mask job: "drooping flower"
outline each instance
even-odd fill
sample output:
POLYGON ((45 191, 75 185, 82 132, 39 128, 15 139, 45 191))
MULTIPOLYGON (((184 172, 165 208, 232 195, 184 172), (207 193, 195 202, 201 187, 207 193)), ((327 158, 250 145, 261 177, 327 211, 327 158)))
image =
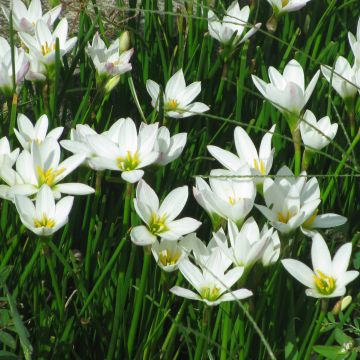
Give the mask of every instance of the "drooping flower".
POLYGON ((35 204, 27 197, 20 195, 15 195, 15 204, 21 220, 24 225, 30 230, 39 236, 50 236, 63 226, 68 222, 68 216, 72 207, 74 198, 73 196, 67 196, 55 203, 54 195, 50 187, 44 184, 37 194, 35 204))
POLYGON ((358 271, 347 271, 351 255, 352 247, 351 242, 342 245, 335 254, 332 260, 327 244, 320 234, 315 234, 312 241, 311 256, 313 270, 300 261, 292 259, 283 259, 282 263, 287 271, 300 282, 307 287, 305 292, 308 296, 316 298, 330 298, 343 296, 346 292, 346 285, 355 280, 359 273, 358 271))
POLYGON ((180 187, 173 190, 168 194, 160 205, 158 197, 154 191, 144 180, 140 180, 137 186, 136 193, 136 197, 134 201, 135 210, 139 216, 146 225, 137 226, 133 228, 130 234, 132 241, 137 245, 143 246, 152 245, 159 236, 166 240, 175 241, 185 235, 195 231, 202 224, 193 218, 187 217, 175 220, 183 209, 187 201, 188 195, 188 190, 187 186, 180 187))
POLYGON ((164 125, 158 129, 157 138, 154 146, 154 150, 159 154, 158 158, 155 163, 159 165, 164 166, 173 161, 177 159, 181 154, 186 144, 187 138, 187 133, 179 133, 174 135, 170 137, 170 133, 168 129, 164 125))
MULTIPOLYGON (((61 5, 56 6, 47 12, 43 16, 41 1, 39 0, 32 0, 27 8, 23 2, 19 0, 13 0, 11 9, 12 11, 13 22, 13 26, 16 31, 28 33, 32 35, 35 31, 35 27, 38 21, 41 20, 49 27, 53 25, 53 24, 60 14, 61 10, 61 5)), ((3 6, 2 7, 3 13, 8 21, 10 21, 10 10, 3 6)))
POLYGON ((55 140, 58 140, 62 133, 64 128, 62 127, 58 127, 54 129, 47 133, 48 127, 48 118, 46 114, 41 115, 34 126, 28 117, 23 114, 19 114, 17 120, 18 130, 14 128, 15 135, 22 146, 25 150, 30 150, 32 143, 35 142, 39 144, 43 142, 47 138, 51 138, 55 140))
MULTIPOLYGON (((263 176, 269 174, 273 161, 274 149, 271 148, 271 142, 273 134, 275 130, 275 124, 263 137, 260 145, 259 152, 256 149, 254 144, 246 131, 239 126, 235 128, 234 135, 234 140, 238 156, 228 151, 212 145, 208 145, 208 150, 214 158, 218 160, 223 166, 232 171, 237 171, 245 164, 247 164, 251 170, 252 174, 258 176, 263 176)), ((259 178, 253 179, 257 182, 263 182, 264 178, 259 178)))
POLYGON ((293 12, 299 10, 305 6, 310 0, 267 0, 270 5, 271 5, 276 16, 288 12, 293 12))
POLYGON ((249 14, 250 16, 250 10, 249 6, 244 6, 241 10, 237 0, 234 0, 231 4, 227 10, 221 22, 211 9, 208 12, 208 27, 210 36, 211 36, 223 44, 228 44, 231 42, 232 45, 236 45, 244 42, 257 32, 261 25, 261 23, 257 23, 254 27, 252 27, 244 36, 243 33, 246 27, 250 27, 248 24, 249 14))
POLYGON ((285 67, 283 75, 276 69, 273 67, 269 67, 268 72, 271 83, 267 83, 256 76, 252 75, 253 82, 262 95, 283 113, 297 117, 299 116, 301 111, 305 106, 309 99, 314 89, 320 74, 318 70, 306 88, 305 87, 304 71, 301 66, 294 58, 285 67))
POLYGON ((185 258, 179 265, 179 269, 187 281, 195 288, 197 293, 185 288, 179 286, 175 286, 169 290, 176 295, 193 300, 197 300, 205 302, 208 306, 215 306, 225 301, 241 300, 252 296, 252 292, 245 288, 232 291, 230 289, 242 276, 244 269, 243 267, 238 267, 228 270, 230 263, 225 261, 220 248, 216 248, 209 257, 206 263, 200 268, 185 258))
POLYGON ((338 123, 331 124, 329 116, 322 117, 318 122, 315 116, 310 110, 306 110, 306 111, 300 124, 300 130, 302 139, 306 147, 311 149, 320 150, 327 146, 335 137, 338 129, 338 123))
POLYGON ((353 54, 355 58, 356 63, 359 68, 360 64, 360 17, 358 21, 357 27, 356 38, 350 31, 348 34, 348 38, 353 54))
MULTIPOLYGON (((177 118, 183 118, 195 115, 198 113, 202 113, 209 110, 208 106, 200 102, 191 103, 199 94, 201 90, 201 82, 198 81, 186 86, 184 75, 182 69, 179 69, 169 80, 166 85, 163 97, 164 111, 168 117, 177 118)), ((149 79, 146 83, 147 90, 152 100, 150 104, 159 111, 160 100, 160 85, 149 79)))

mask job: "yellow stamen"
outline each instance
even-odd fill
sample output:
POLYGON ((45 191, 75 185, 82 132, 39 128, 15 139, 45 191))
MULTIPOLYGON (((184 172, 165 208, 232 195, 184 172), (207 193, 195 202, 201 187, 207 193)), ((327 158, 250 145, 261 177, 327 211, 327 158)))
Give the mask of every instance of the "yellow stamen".
POLYGON ((219 288, 215 286, 216 287, 205 287, 201 288, 200 295, 202 298, 211 301, 215 301, 220 295, 220 290, 219 288))
POLYGON ((155 213, 153 213, 148 224, 149 230, 152 234, 157 235, 168 230, 168 228, 165 223, 166 221, 166 214, 160 217, 155 213))
POLYGON ((313 276, 314 281, 317 289, 321 294, 325 295, 329 295, 334 292, 335 288, 335 279, 326 275, 319 270, 316 270, 316 275, 313 276))
POLYGON ((55 184, 56 180, 57 177, 65 171, 65 168, 61 168, 53 171, 52 167, 45 171, 37 165, 38 180, 39 184, 39 188, 44 184, 49 185, 47 186, 51 187, 55 184))
POLYGON ((288 6, 289 1, 290 0, 282 0, 282 5, 284 8, 287 4, 288 6))
POLYGON ((293 215, 289 212, 284 213, 280 212, 278 212, 278 217, 279 221, 285 224, 287 224, 290 219, 291 219, 293 215))
POLYGON ((126 157, 118 157, 116 160, 118 168, 122 171, 130 171, 136 169, 140 163, 137 152, 136 151, 132 156, 130 151, 127 151, 127 153, 126 157))
POLYGON ((170 99, 170 100, 166 102, 165 107, 166 110, 176 110, 179 104, 179 102, 178 101, 174 99, 170 99))
POLYGON ((236 204, 235 203, 235 200, 233 196, 232 198, 230 195, 229 199, 229 203, 232 205, 236 204))
POLYGON ((168 249, 163 249, 159 254, 159 261, 165 266, 175 265, 178 261, 181 255, 181 253, 180 251, 176 251, 173 255, 168 249))
POLYGON ((49 47, 49 45, 46 41, 45 44, 42 44, 41 47, 42 54, 45 56, 50 53, 50 52, 55 51, 55 45, 56 47, 55 43, 52 43, 49 47))
POLYGON ((310 217, 303 223, 303 227, 308 228, 310 227, 316 218, 319 211, 317 208, 310 217))
POLYGON ((55 226, 55 220, 47 217, 47 216, 44 212, 43 215, 41 219, 38 219, 34 218, 34 226, 37 228, 41 227, 52 228, 55 226))
POLYGON ((254 168, 259 171, 262 175, 265 175, 265 165, 263 160, 258 161, 257 159, 254 159, 254 168))

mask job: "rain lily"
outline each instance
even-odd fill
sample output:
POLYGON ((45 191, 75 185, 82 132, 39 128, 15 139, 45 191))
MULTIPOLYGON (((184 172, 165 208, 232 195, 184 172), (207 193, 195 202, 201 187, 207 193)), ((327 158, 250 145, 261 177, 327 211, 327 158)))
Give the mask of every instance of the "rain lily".
MULTIPOLYGON (((245 270, 252 267, 254 263, 261 259, 264 252, 265 248, 269 243, 273 244, 272 237, 277 237, 276 241, 279 239, 276 231, 274 233, 272 228, 268 229, 266 226, 260 234, 260 232, 257 224, 253 217, 249 217, 244 223, 239 231, 235 223, 230 220, 228 222, 228 234, 230 247, 220 239, 214 233, 214 236, 218 244, 222 249, 224 253, 231 261, 236 266, 243 266, 245 270)), ((268 254, 266 258, 267 262, 274 261, 274 259, 270 260, 268 254)), ((278 249, 278 255, 281 249, 278 249)))
POLYGON ((40 144, 47 138, 51 138, 57 140, 61 135, 63 131, 63 127, 58 127, 52 130, 47 134, 48 126, 48 119, 47 115, 43 115, 39 118, 34 126, 30 120, 23 114, 19 114, 17 119, 18 129, 14 129, 15 134, 20 143, 24 149, 29 151, 33 142, 40 144))
MULTIPOLYGON (((21 32, 32 34, 34 33, 37 22, 41 20, 49 27, 53 24, 60 14, 61 10, 61 4, 55 7, 43 15, 41 1, 39 0, 32 0, 30 3, 28 9, 22 1, 18 0, 13 0, 11 10, 12 8, 13 25, 15 30, 21 32)), ((10 10, 2 6, 2 9, 7 20, 9 21, 10 15, 10 10)))
POLYGON ((221 22, 211 9, 208 12, 208 24, 209 34, 214 38, 223 44, 229 44, 236 45, 244 42, 257 32, 256 31, 261 27, 261 23, 256 24, 254 27, 243 36, 242 37, 245 27, 248 27, 248 21, 250 13, 250 9, 249 6, 244 6, 241 10, 237 0, 235 0, 228 8, 221 22))
POLYGON ((296 118, 290 125, 294 128, 296 126, 300 113, 308 101, 314 89, 319 77, 320 71, 316 73, 307 87, 305 88, 304 72, 301 66, 294 58, 285 67, 283 75, 276 69, 270 66, 268 72, 271 83, 267 83, 256 76, 252 75, 253 82, 262 95, 284 114, 296 118))
POLYGON ((357 88, 353 85, 357 83, 356 82, 356 76, 355 78, 356 70, 356 66, 351 67, 347 59, 341 56, 339 56, 336 61, 335 65, 333 69, 328 66, 321 66, 322 73, 326 79, 331 84, 334 89, 341 97, 345 101, 353 100, 357 93, 357 88))
POLYGON ((158 236, 166 240, 175 241, 184 235, 194 232, 202 223, 192 218, 187 217, 176 220, 175 219, 183 209, 186 203, 188 196, 188 190, 187 186, 180 187, 173 190, 168 194, 160 205, 158 197, 152 188, 142 179, 137 185, 136 194, 134 201, 135 210, 139 216, 146 225, 138 226, 134 227, 131 232, 131 240, 137 245, 145 246, 153 244, 158 236))
POLYGON ((313 270, 300 261, 292 259, 286 259, 282 260, 282 264, 288 272, 300 282, 307 287, 305 292, 308 296, 316 298, 330 298, 343 296, 346 292, 346 285, 355 279, 359 275, 359 271, 347 271, 352 251, 352 243, 350 242, 345 244, 340 247, 332 260, 327 244, 319 233, 313 236, 311 252, 312 264, 313 270))
POLYGON ((243 267, 238 267, 228 270, 230 265, 229 262, 225 262, 220 248, 216 248, 209 257, 206 263, 200 268, 191 263, 188 259, 184 259, 179 265, 179 269, 187 281, 196 289, 197 293, 183 287, 175 286, 169 290, 176 295, 193 300, 199 300, 204 302, 210 306, 215 306, 225 301, 241 300, 252 296, 252 292, 247 289, 240 289, 233 291, 229 290, 242 276, 244 269, 243 267))
POLYGON ((209 214, 212 219, 218 217, 234 221, 237 225, 241 225, 245 218, 253 207, 256 194, 256 188, 254 183, 250 177, 250 169, 246 166, 242 166, 236 173, 228 170, 217 169, 211 171, 209 180, 210 186, 201 178, 196 178, 196 187, 192 189, 196 200, 209 214))
POLYGON ((271 5, 276 16, 287 12, 291 12, 299 10, 305 6, 310 0, 267 0, 270 5, 271 5))
MULTIPOLYGON (((0 36, 0 90, 4 95, 8 97, 12 96, 13 92, 13 80, 12 61, 11 48, 9 44, 6 39, 0 36)), ((24 50, 20 48, 14 47, 15 78, 16 91, 19 92, 21 85, 30 66, 24 50)))
MULTIPOLYGON (((212 156, 220 162, 223 166, 232 171, 238 171, 245 163, 249 166, 253 175, 260 176, 267 175, 271 169, 273 161, 274 149, 271 148, 271 142, 273 134, 275 130, 275 124, 263 137, 260 145, 259 152, 256 149, 254 144, 246 131, 239 126, 235 128, 234 135, 234 140, 238 156, 228 151, 215 146, 210 145, 207 147, 212 156)), ((256 182, 263 182, 264 178, 255 179, 256 182)))
POLYGON ((63 18, 58 24, 53 33, 50 30, 44 21, 40 19, 36 24, 35 37, 20 31, 19 35, 21 39, 29 49, 32 56, 36 56, 39 62, 43 63, 47 67, 49 72, 51 70, 51 66, 55 64, 56 46, 56 39, 59 38, 59 50, 60 58, 72 50, 78 38, 74 37, 67 40, 68 30, 68 23, 66 18, 63 18))
POLYGON ((15 183, 11 189, 15 195, 18 194, 28 196, 36 194, 44 184, 48 185, 52 190, 55 198, 60 198, 62 193, 73 195, 84 195, 93 193, 94 189, 85 184, 75 183, 60 183, 63 179, 79 166, 83 161, 85 156, 77 154, 70 157, 60 163, 60 146, 57 141, 52 138, 46 138, 42 143, 32 142, 31 151, 23 150, 16 162, 16 174, 12 174, 9 168, 2 169, 2 178, 9 179, 7 183, 11 182, 15 183))
MULTIPOLYGON (((191 103, 199 94, 201 90, 201 82, 199 81, 186 86, 184 75, 182 69, 179 69, 169 80, 166 85, 164 95, 163 93, 164 111, 168 117, 177 118, 183 118, 195 115, 198 113, 202 113, 209 110, 208 106, 200 102, 191 103)), ((152 100, 150 104, 159 111, 160 99, 160 86, 152 80, 147 80, 146 85, 147 90, 152 100)))
POLYGON ((168 129, 164 126, 163 126, 158 129, 157 138, 154 146, 154 150, 159 154, 158 158, 155 163, 164 166, 169 163, 177 159, 181 154, 186 144, 187 138, 187 133, 179 133, 174 135, 170 138, 170 133, 168 129))
POLYGON ((89 43, 86 50, 88 55, 90 56, 96 69, 98 76, 106 78, 111 77, 122 74, 126 72, 131 71, 132 67, 131 63, 129 62, 131 57, 133 53, 133 49, 127 50, 120 53, 120 43, 119 39, 114 40, 108 48, 97 32, 93 38, 91 46, 89 43))
POLYGON ((16 161, 19 154, 19 150, 18 148, 13 151, 11 151, 10 144, 7 138, 8 137, 4 137, 0 139, 0 168, 5 167, 12 167, 16 161))
POLYGON ((20 195, 15 195, 15 204, 21 220, 24 225, 30 230, 39 236, 50 236, 63 226, 68 222, 68 216, 72 207, 74 198, 71 196, 67 196, 63 198, 56 203, 51 188, 45 184, 41 188, 37 194, 35 204, 27 197, 20 195))
POLYGON ((331 124, 329 116, 322 117, 318 122, 315 116, 310 110, 306 110, 305 114, 303 115, 303 119, 300 123, 300 130, 302 139, 306 147, 311 149, 320 150, 327 146, 334 138, 337 132, 338 128, 338 123, 331 124))
POLYGON ((121 171, 121 176, 126 182, 134 183, 140 180, 144 174, 143 168, 155 162, 158 157, 158 152, 154 151, 154 145, 156 141, 158 128, 158 124, 141 124, 138 134, 134 121, 130 118, 120 119, 109 132, 98 135, 87 136, 87 141, 93 154, 97 154, 88 159, 92 168, 100 171, 105 169, 121 171))
POLYGON ((356 61, 358 67, 360 67, 360 17, 358 21, 357 28, 356 37, 350 32, 348 33, 348 37, 350 45, 356 61))

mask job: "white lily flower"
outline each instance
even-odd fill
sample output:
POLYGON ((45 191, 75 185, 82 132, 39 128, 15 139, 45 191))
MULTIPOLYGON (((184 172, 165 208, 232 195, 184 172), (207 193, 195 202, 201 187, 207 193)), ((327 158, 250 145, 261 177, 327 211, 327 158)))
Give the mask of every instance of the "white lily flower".
MULTIPOLYGON (((6 39, 0 36, 0 90, 6 97, 12 96, 13 90, 13 80, 12 59, 11 48, 9 44, 6 39)), ((16 91, 19 92, 21 85, 25 78, 25 76, 28 71, 30 65, 24 50, 20 48, 14 47, 15 78, 16 91)))
POLYGON ((27 197, 20 195, 15 195, 15 204, 21 220, 24 226, 39 236, 49 236, 53 234, 68 222, 68 216, 72 207, 74 198, 73 196, 67 196, 63 198, 56 204, 52 191, 49 186, 43 185, 37 194, 35 204, 27 197))
POLYGON ((10 144, 7 138, 8 137, 4 137, 0 139, 0 168, 6 167, 10 167, 11 168, 15 163, 18 157, 19 153, 20 150, 18 148, 13 151, 11 151, 10 144))
POLYGON ((120 43, 119 39, 114 40, 108 48, 97 32, 94 36, 92 44, 88 44, 86 51, 92 60, 97 72, 99 76, 104 76, 106 77, 119 75, 131 71, 132 67, 131 63, 129 62, 134 50, 132 49, 124 51, 120 54, 120 43))
POLYGON ((33 56, 36 56, 38 60, 46 66, 50 66, 55 64, 56 46, 56 39, 59 38, 59 54, 61 59, 66 53, 71 51, 76 44, 77 38, 75 37, 67 40, 68 30, 68 23, 66 18, 62 18, 52 34, 50 30, 44 21, 40 19, 36 24, 35 37, 20 31, 19 35, 21 39, 29 49, 33 56))
POLYGON ((301 137, 305 146, 311 149, 320 150, 327 146, 335 137, 338 129, 338 123, 331 124, 329 116, 322 117, 318 122, 315 116, 310 110, 306 110, 305 114, 303 115, 303 119, 300 123, 300 127, 301 137))
POLYGON ((303 172, 300 177, 295 177, 293 173, 285 166, 277 173, 275 180, 268 178, 264 181, 263 189, 266 206, 254 204, 270 222, 271 225, 283 234, 287 234, 293 232, 310 218, 315 212, 321 201, 319 187, 315 183, 316 179, 312 180, 305 184, 306 179, 303 172))
POLYGON ((236 173, 228 170, 218 169, 211 171, 209 180, 210 186, 201 178, 197 178, 196 182, 196 186, 193 190, 194 196, 197 202, 209 213, 210 217, 216 216, 234 221, 237 225, 241 225, 245 218, 253 208, 256 191, 255 185, 251 178, 250 169, 246 166, 242 166, 236 173))
POLYGON ((250 6, 244 6, 241 10, 237 0, 234 0, 231 4, 226 11, 225 15, 221 22, 211 9, 208 12, 208 27, 210 36, 211 36, 223 44, 228 44, 231 40, 233 45, 241 44, 247 40, 253 35, 254 35, 261 26, 261 23, 258 23, 253 27, 243 36, 242 36, 245 29, 248 25, 248 21, 250 13, 250 6))
POLYGON ((350 31, 348 34, 348 39, 353 53, 355 58, 356 63, 359 68, 360 64, 360 17, 358 21, 357 27, 356 38, 350 31))
POLYGON ((179 264, 179 269, 187 281, 196 289, 197 293, 185 288, 175 286, 169 290, 176 295, 189 299, 202 301, 211 306, 215 306, 225 301, 241 300, 249 297, 253 295, 252 292, 245 288, 232 291, 230 289, 242 276, 244 269, 243 267, 237 267, 227 271, 230 264, 223 261, 224 257, 220 248, 216 248, 210 256, 207 261, 201 269, 190 262, 189 260, 185 259, 179 264))
MULTIPOLYGON (((234 140, 238 156, 228 151, 215 146, 210 145, 206 146, 208 150, 214 158, 218 160, 223 166, 232 171, 238 171, 245 163, 250 167, 252 175, 263 176, 269 174, 272 166, 274 153, 275 150, 271 148, 271 142, 273 134, 275 130, 275 125, 273 125, 269 131, 263 137, 260 145, 259 152, 256 149, 254 144, 246 131, 239 126, 235 128, 234 135, 234 140)), ((264 178, 254 178, 256 183, 263 183, 264 178)))
POLYGON ((297 260, 291 259, 283 259, 282 263, 287 271, 300 282, 307 287, 305 292, 307 296, 318 298, 326 298, 339 297, 344 295, 346 291, 345 287, 359 275, 359 271, 347 271, 352 251, 352 243, 350 242, 343 245, 338 249, 333 259, 332 259, 327 245, 323 238, 320 234, 316 234, 313 238, 312 243, 311 254, 313 270, 303 263, 297 260))
POLYGON ((255 85, 262 95, 283 113, 289 113, 295 116, 299 116, 301 111, 305 106, 314 90, 320 74, 318 70, 306 88, 305 87, 304 71, 301 66, 294 58, 285 67, 283 75, 276 69, 273 67, 269 67, 268 72, 271 83, 267 83, 256 76, 252 75, 252 79, 255 85))
POLYGON ((23 150, 16 162, 16 174, 9 174, 9 170, 3 171, 2 177, 11 178, 15 178, 15 184, 12 188, 13 193, 28 196, 35 194, 39 191, 42 185, 46 184, 51 188, 56 199, 61 197, 61 193, 73 195, 85 195, 93 193, 94 189, 85 184, 75 183, 60 183, 63 179, 79 166, 83 161, 85 156, 81 155, 74 155, 60 162, 60 146, 57 141, 52 138, 46 138, 42 143, 32 142, 31 151, 23 150))
MULTIPOLYGON (((272 243, 271 237, 278 234, 272 228, 268 229, 267 227, 260 233, 259 228, 253 217, 251 217, 246 220, 239 231, 237 225, 229 219, 228 224, 228 234, 230 247, 228 247, 227 241, 225 242, 214 233, 214 237, 226 256, 228 257, 235 266, 241 266, 245 268, 245 270, 252 267, 257 261, 261 260, 265 250, 269 243, 272 243)), ((278 248, 278 253, 281 251, 278 248)))
MULTIPOLYGON (((177 118, 183 118, 195 115, 198 113, 202 113, 209 110, 208 106, 200 102, 191 103, 199 94, 201 91, 201 82, 198 81, 186 86, 184 75, 182 69, 179 69, 169 80, 166 85, 164 95, 163 93, 164 111, 168 117, 177 118)), ((146 83, 147 90, 152 99, 151 103, 153 107, 159 110, 160 98, 160 85, 149 79, 146 83)))
POLYGON ((357 92, 357 88, 352 84, 356 84, 356 64, 352 68, 351 66, 346 58, 339 56, 336 61, 335 65, 333 69, 328 66, 321 66, 322 73, 326 79, 343 100, 352 99, 356 96, 357 92))
MULTIPOLYGON (((59 16, 61 11, 61 5, 56 6, 43 15, 41 1, 39 0, 32 0, 27 8, 25 4, 19 0, 11 0, 12 6, 11 6, 13 21, 13 26, 16 31, 32 34, 34 33, 36 24, 40 20, 44 21, 49 28, 59 16)), ((9 22, 10 16, 10 10, 2 6, 3 13, 9 22)))
POLYGON ((88 144, 96 156, 88 158, 91 167, 99 171, 108 169, 110 170, 121 171, 121 176, 126 182, 134 183, 140 180, 144 174, 143 168, 155 162, 158 157, 158 153, 154 150, 154 146, 156 139, 158 127, 158 123, 148 125, 143 123, 141 124, 138 135, 133 119, 127 118, 118 121, 114 127, 107 132, 100 135, 94 135, 86 137, 88 144))
POLYGON ((293 12, 299 10, 305 6, 310 0, 267 0, 268 2, 272 7, 274 12, 277 16, 284 13, 289 12, 293 12))
POLYGON ((155 163, 159 165, 164 166, 173 161, 177 159, 181 154, 186 144, 187 138, 187 133, 179 133, 174 135, 170 138, 170 133, 168 129, 164 125, 158 129, 157 138, 154 146, 154 150, 159 154, 158 158, 155 163))
POLYGON ((176 220, 175 219, 183 209, 186 203, 188 196, 188 190, 187 186, 180 187, 173 190, 168 194, 160 205, 158 197, 154 191, 144 180, 140 180, 137 186, 136 193, 136 197, 134 201, 135 210, 146 226, 137 226, 133 228, 130 235, 133 242, 137 245, 143 246, 152 245, 158 236, 166 240, 175 241, 185 235, 195 231, 202 223, 190 217, 187 217, 176 220))
POLYGON ((23 114, 19 114, 17 120, 18 130, 14 128, 15 135, 20 143, 24 149, 29 151, 33 142, 40 144, 47 138, 51 138, 55 140, 58 140, 62 133, 64 128, 62 127, 58 127, 52 130, 47 134, 48 126, 48 118, 46 114, 43 115, 39 118, 34 126, 27 116, 23 114))

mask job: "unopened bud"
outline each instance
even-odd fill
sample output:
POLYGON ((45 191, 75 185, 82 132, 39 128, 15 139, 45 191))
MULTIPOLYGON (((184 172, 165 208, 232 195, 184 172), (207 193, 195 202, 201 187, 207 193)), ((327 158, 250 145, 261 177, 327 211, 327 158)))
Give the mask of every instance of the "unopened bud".
POLYGON ((119 50, 120 54, 125 51, 129 49, 130 47, 130 35, 128 31, 125 31, 120 35, 119 40, 119 50))
POLYGON ((341 311, 343 311, 350 305, 352 301, 352 297, 351 296, 347 296, 342 299, 339 300, 334 306, 332 310, 332 312, 334 315, 338 315, 341 311))
POLYGON ((113 89, 118 83, 120 79, 120 74, 117 75, 113 77, 109 80, 107 82, 105 85, 105 92, 107 93, 112 91, 113 89))

